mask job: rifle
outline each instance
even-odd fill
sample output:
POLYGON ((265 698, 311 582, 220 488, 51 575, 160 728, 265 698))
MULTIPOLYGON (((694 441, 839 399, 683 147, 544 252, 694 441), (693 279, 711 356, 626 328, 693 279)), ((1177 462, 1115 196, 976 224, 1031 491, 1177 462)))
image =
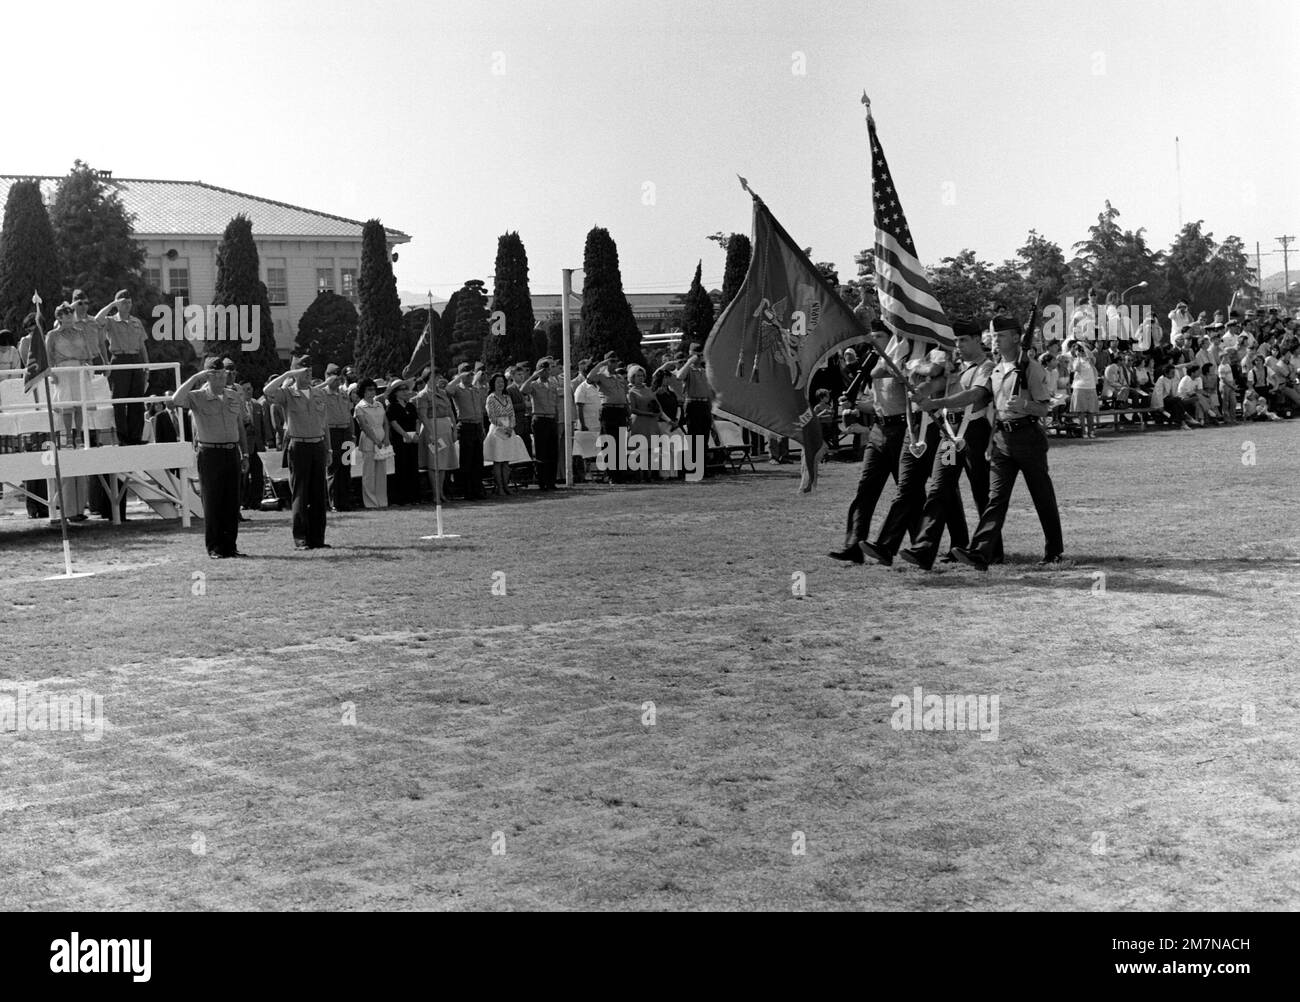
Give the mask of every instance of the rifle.
POLYGON ((1032 355, 1034 332, 1040 311, 1041 292, 1036 292, 1026 328, 1022 334, 1020 346, 1021 350, 1017 365, 1015 391, 1018 394, 1027 382, 1029 363, 1032 355))

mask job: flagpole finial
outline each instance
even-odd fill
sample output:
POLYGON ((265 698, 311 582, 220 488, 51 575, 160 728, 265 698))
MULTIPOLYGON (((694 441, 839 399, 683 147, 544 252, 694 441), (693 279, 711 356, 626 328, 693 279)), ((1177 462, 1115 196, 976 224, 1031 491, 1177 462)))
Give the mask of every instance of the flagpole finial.
POLYGON ((31 301, 39 306, 43 301, 39 294, 39 290, 34 290, 33 295, 31 301))
POLYGON ((871 102, 864 88, 861 101, 865 108, 867 122, 873 121, 873 118, 871 110, 871 102))
POLYGON ((748 193, 752 193, 748 185, 747 179, 742 176, 737 174, 738 179, 740 182, 743 189, 748 193))

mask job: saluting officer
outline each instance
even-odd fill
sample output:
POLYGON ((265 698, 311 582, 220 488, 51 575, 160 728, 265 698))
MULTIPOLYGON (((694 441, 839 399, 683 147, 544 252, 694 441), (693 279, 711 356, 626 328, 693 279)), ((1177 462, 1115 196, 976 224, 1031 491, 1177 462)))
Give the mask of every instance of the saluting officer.
MULTIPOLYGON (((945 409, 954 436, 965 444, 955 454, 942 452, 927 486, 920 527, 911 547, 901 549, 898 554, 905 561, 929 570, 935 562, 945 521, 948 525, 951 546, 967 546, 969 541, 963 514, 957 507, 954 521, 953 500, 960 506, 959 479, 964 468, 975 501, 977 520, 988 506, 989 464, 986 454, 992 429, 989 421, 994 363, 985 351, 980 327, 972 320, 956 320, 953 325, 962 366, 948 387, 948 395, 923 401, 920 406, 927 410, 945 409)), ((1000 534, 993 548, 993 562, 1002 562, 1000 534)))
POLYGON ((875 420, 868 435, 857 489, 848 513, 844 548, 827 554, 833 559, 859 564, 865 563, 859 541, 866 538, 874 510, 885 485, 892 475, 897 482, 900 455, 906 430, 908 405, 906 386, 883 361, 887 339, 885 326, 878 321, 871 321, 872 339, 881 357, 871 373, 871 405, 859 404, 859 410, 864 413, 874 413, 875 420))
POLYGON ((992 387, 997 420, 993 437, 989 499, 969 548, 953 547, 953 554, 962 562, 985 571, 995 554, 1017 474, 1023 474, 1045 535, 1044 564, 1058 563, 1064 550, 1059 510, 1047 463, 1048 440, 1040 421, 1049 411, 1053 387, 1043 367, 1021 348, 1022 332, 1020 323, 1013 318, 997 317, 992 323, 1002 361, 993 369, 992 387))
POLYGON ((328 506, 326 472, 329 458, 325 394, 311 386, 311 360, 307 355, 292 359, 290 372, 271 377, 264 390, 266 399, 282 407, 286 417, 286 437, 293 515, 293 536, 296 550, 331 548, 324 540, 328 506))
POLYGON ((204 370, 194 375, 169 396, 169 406, 189 408, 196 442, 197 463, 204 514, 206 547, 210 558, 219 559, 244 556, 237 548, 242 479, 247 470, 248 443, 245 432, 242 400, 235 390, 226 385, 226 375, 219 358, 210 356, 204 363, 204 370))
MULTIPOLYGON (((103 308, 94 318, 100 322, 110 353, 110 364, 115 365, 149 363, 146 331, 140 319, 132 315, 132 301, 128 289, 117 291, 114 301, 103 308)), ((140 444, 143 440, 144 418, 144 404, 139 402, 114 405, 118 444, 131 445, 140 444)), ((145 369, 113 370, 107 374, 113 398, 145 396, 148 382, 145 369)))

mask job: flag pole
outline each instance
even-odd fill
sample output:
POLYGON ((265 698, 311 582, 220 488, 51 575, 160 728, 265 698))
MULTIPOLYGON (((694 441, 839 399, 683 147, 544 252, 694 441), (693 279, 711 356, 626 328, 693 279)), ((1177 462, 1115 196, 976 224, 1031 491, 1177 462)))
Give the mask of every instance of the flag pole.
POLYGON ((570 301, 573 269, 562 269, 562 360, 564 372, 563 382, 564 402, 564 444, 566 489, 573 488, 573 396, 570 390, 571 356, 570 342, 571 332, 570 301))
POLYGON ((448 534, 443 532, 442 509, 443 483, 438 455, 440 443, 437 410, 435 354, 434 348, 433 303, 431 289, 427 294, 428 311, 427 324, 427 335, 429 354, 429 382, 425 389, 430 390, 430 400, 434 433, 431 451, 436 490, 435 501, 435 514, 436 534, 421 537, 422 540, 433 540, 453 538, 459 538, 459 534, 448 534))
MULTIPOLYGON (((60 522, 65 569, 64 573, 48 576, 44 580, 65 580, 82 577, 93 576, 92 572, 73 573, 71 562, 67 515, 64 507, 59 444, 59 437, 56 432, 50 387, 48 357, 43 379, 55 474, 56 489, 59 500, 60 522)), ((34 292, 32 299, 34 306, 36 326, 36 334, 43 342, 45 336, 41 321, 41 308, 42 300, 38 292, 34 292)), ((51 501, 47 497, 47 509, 51 501)))

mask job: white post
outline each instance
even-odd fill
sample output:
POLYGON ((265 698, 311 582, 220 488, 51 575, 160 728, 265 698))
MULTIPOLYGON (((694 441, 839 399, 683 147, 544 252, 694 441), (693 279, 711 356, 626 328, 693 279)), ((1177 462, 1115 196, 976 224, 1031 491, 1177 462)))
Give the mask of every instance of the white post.
POLYGON ((570 390, 571 376, 571 354, 570 350, 571 332, 570 301, 573 269, 562 269, 562 341, 564 409, 564 438, 565 478, 566 488, 573 488, 573 396, 570 390))

